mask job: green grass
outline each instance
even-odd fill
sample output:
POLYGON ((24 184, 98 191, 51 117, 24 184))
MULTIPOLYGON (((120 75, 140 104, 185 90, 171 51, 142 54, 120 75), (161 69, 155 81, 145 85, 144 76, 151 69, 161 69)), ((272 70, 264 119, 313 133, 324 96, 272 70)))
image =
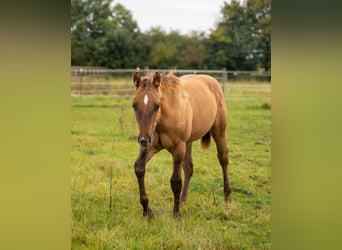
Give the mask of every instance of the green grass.
POLYGON ((182 218, 178 221, 172 218, 173 197, 169 181, 172 172, 171 157, 167 151, 161 151, 148 163, 145 182, 151 206, 156 216, 151 222, 143 218, 137 183, 133 168, 134 162, 138 154, 139 147, 136 141, 137 127, 131 105, 131 100, 109 97, 72 97, 71 118, 71 138, 72 142, 71 163, 72 231, 72 249, 270 249, 271 235, 270 217, 271 213, 271 127, 270 84, 253 84, 253 86, 231 85, 226 90, 226 102, 228 110, 228 144, 230 151, 229 175, 233 192, 231 205, 224 204, 221 169, 216 156, 214 141, 208 150, 201 150, 197 141, 193 146, 194 174, 191 180, 187 203, 181 207, 182 218), (109 211, 110 195, 110 175, 111 167, 113 172, 112 187, 112 211, 109 211))

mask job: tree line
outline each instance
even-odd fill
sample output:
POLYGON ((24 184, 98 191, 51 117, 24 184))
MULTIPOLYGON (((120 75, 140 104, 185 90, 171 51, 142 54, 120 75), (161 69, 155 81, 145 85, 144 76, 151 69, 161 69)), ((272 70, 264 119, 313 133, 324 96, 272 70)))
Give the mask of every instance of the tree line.
POLYGON ((202 31, 193 31, 189 34, 183 35, 176 31, 165 32, 161 27, 156 26, 145 32, 141 32, 137 23, 129 10, 120 4, 113 4, 113 0, 71 0, 71 64, 82 66, 99 66, 111 68, 129 68, 144 67, 155 68, 210 69, 245 70, 261 70, 269 71, 271 66, 271 5, 270 0, 248 0, 241 4, 238 0, 233 0, 229 3, 223 2, 220 12, 220 19, 215 27, 211 29, 209 35, 202 31))

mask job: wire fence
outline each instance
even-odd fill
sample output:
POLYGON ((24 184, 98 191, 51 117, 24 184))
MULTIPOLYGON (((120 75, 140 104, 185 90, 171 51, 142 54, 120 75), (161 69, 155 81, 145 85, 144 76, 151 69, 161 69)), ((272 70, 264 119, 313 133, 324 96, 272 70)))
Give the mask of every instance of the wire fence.
MULTIPOLYGON (((126 98, 132 96, 135 90, 133 85, 132 78, 134 72, 139 71, 141 75, 145 75, 149 73, 158 71, 162 73, 166 73, 170 71, 169 69, 147 69, 149 68, 141 69, 112 69, 97 67, 82 67, 76 66, 71 68, 71 96, 101 96, 106 95, 126 98)), ((253 86, 263 84, 269 85, 271 78, 270 72, 243 71, 215 70, 177 69, 174 73, 178 76, 186 74, 205 74, 210 75, 217 79, 220 83, 224 92, 230 91, 233 85, 240 88, 253 89, 253 86), (247 83, 248 84, 239 84, 242 82, 247 83)))

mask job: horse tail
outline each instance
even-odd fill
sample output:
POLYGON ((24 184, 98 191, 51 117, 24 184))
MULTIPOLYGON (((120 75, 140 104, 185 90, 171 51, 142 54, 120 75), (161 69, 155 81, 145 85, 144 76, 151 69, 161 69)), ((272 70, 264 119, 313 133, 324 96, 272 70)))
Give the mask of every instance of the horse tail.
POLYGON ((207 132, 201 139, 201 148, 203 149, 205 149, 209 148, 211 140, 211 137, 210 132, 207 132))

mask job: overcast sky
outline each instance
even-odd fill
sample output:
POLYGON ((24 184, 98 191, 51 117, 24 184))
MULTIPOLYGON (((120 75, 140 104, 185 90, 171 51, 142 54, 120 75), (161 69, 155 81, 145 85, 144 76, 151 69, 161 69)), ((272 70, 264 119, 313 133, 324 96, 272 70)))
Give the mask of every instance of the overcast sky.
MULTIPOLYGON (((158 26, 162 27, 165 31, 175 30, 179 31, 183 34, 186 34, 193 30, 200 31, 204 31, 208 34, 210 30, 215 28, 215 25, 218 21, 220 17, 220 9, 222 8, 224 0, 113 0, 114 4, 120 3, 130 10, 133 16, 133 19, 137 21, 139 27, 143 32, 148 30, 152 27, 158 26)), ((230 0, 226 1, 230 3, 230 0)))

